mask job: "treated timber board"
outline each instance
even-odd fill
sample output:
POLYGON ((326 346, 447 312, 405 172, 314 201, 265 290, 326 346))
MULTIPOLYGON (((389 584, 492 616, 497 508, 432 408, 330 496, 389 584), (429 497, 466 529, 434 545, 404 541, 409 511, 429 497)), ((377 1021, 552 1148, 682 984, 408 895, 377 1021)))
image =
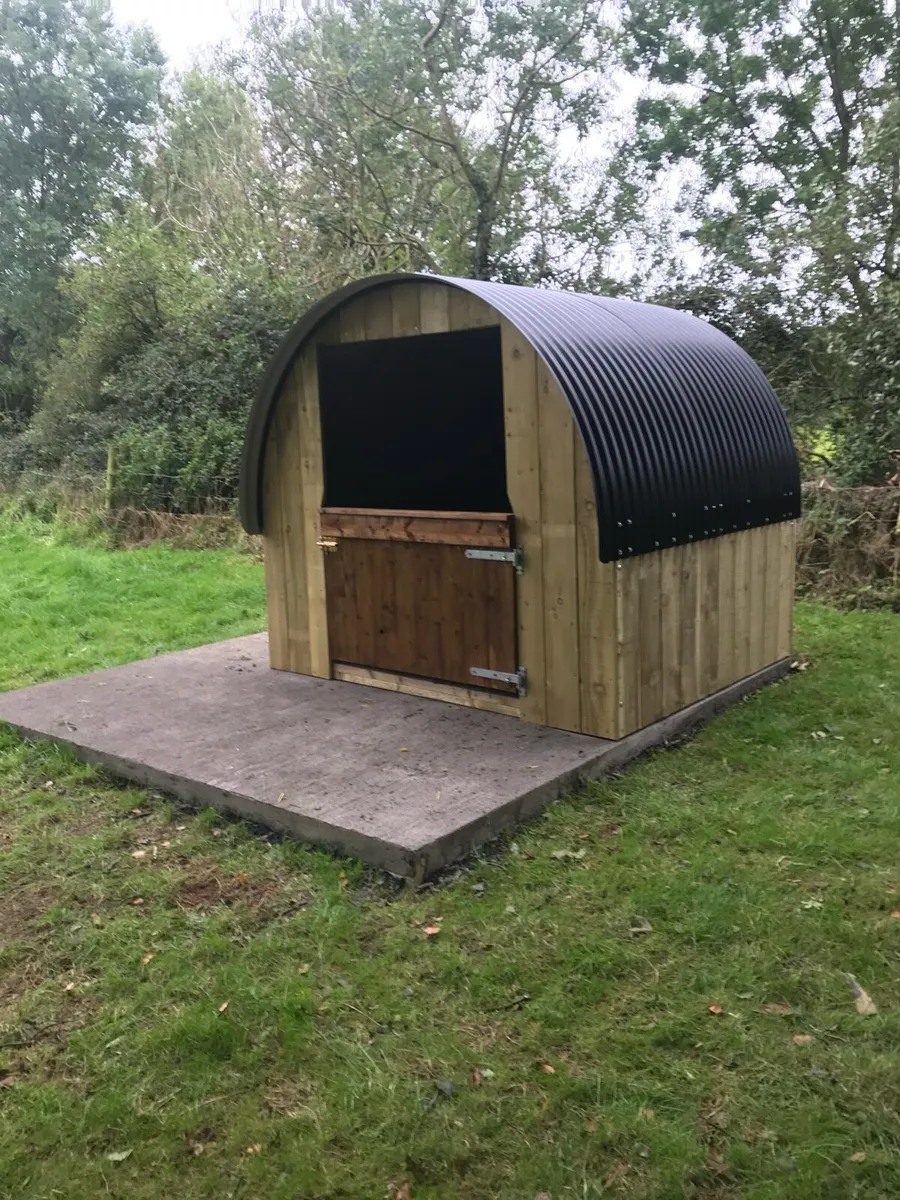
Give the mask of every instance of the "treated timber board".
POLYGON ((735 654, 733 679, 741 678, 749 674, 750 654, 751 601, 751 543, 747 531, 742 531, 737 535, 735 545, 735 592, 734 601, 735 641, 734 650, 735 654))
POLYGON ((700 559, 700 570, 697 638, 699 655, 697 688, 698 696, 708 695, 717 689, 719 622, 718 600, 722 537, 701 542, 697 548, 700 559))
POLYGON ((749 674, 761 668, 765 663, 766 575, 767 558, 766 549, 768 530, 765 526, 753 528, 749 533, 750 553, 750 598, 749 607, 748 668, 744 673, 749 674))
MULTIPOLYGON (((267 443, 264 475, 266 530, 263 540, 264 550, 269 660, 273 669, 290 670, 290 659, 288 643, 287 588, 284 571, 284 532, 281 508, 281 493, 279 477, 279 439, 271 434, 267 443)), ((272 432, 279 426, 277 409, 272 432)))
POLYGON ((614 564, 602 563, 599 558, 597 513, 592 471, 581 438, 575 438, 575 469, 579 639, 581 732, 614 739, 618 734, 616 629, 616 573, 614 564))
POLYGON ((699 545, 695 543, 682 546, 681 573, 681 650, 680 654, 682 703, 686 705, 695 702, 700 696, 698 676, 699 640, 704 634, 698 623, 699 587, 699 545))
POLYGON ((470 688, 348 664, 335 662, 333 670, 335 679, 432 700, 437 700, 513 717, 519 716, 519 703, 514 697, 507 698, 474 688, 470 688))
POLYGON ((501 346, 503 374, 508 497, 515 516, 515 536, 524 553, 524 571, 517 581, 518 659, 528 672, 528 692, 519 703, 523 720, 541 724, 547 724, 542 537, 541 520, 541 488, 536 354, 529 342, 510 322, 503 320, 501 324, 501 346))
POLYGON ((717 540, 719 544, 718 629, 717 690, 732 682, 738 677, 736 673, 736 635, 735 612, 736 558, 737 533, 730 533, 717 540))
POLYGON ((396 284, 390 290, 390 297, 392 316, 392 336, 412 336, 421 333, 420 288, 418 284, 396 284))
POLYGON ((292 671, 308 674, 311 668, 310 653, 308 594, 306 572, 306 544, 303 509, 303 495, 299 427, 299 398, 297 392, 296 376, 292 373, 288 378, 279 398, 280 421, 278 478, 281 496, 281 521, 284 534, 283 545, 284 577, 288 633, 288 661, 292 671))
POLYGON ((576 519, 575 496, 575 429, 571 412, 546 364, 539 357, 537 364, 538 415, 540 451, 541 533, 543 560, 543 600, 546 679, 546 721, 554 727, 577 731, 581 728, 580 707, 576 519))
POLYGON ((450 330, 449 301, 451 288, 437 284, 420 284, 419 290, 420 327, 423 334, 446 332, 450 330))
POLYGON ((365 538, 380 540, 427 542, 487 548, 508 549, 512 546, 512 518, 510 514, 443 513, 407 510, 341 509, 330 507, 321 510, 321 527, 323 536, 365 538))
POLYGON ((331 673, 329 649, 325 574, 322 549, 317 545, 320 534, 319 512, 324 492, 324 481, 317 364, 315 345, 311 345, 294 368, 298 383, 298 416, 300 451, 302 522, 304 534, 304 548, 309 636, 309 670, 312 675, 328 679, 331 673))
POLYGON ((641 693, 640 559, 632 558, 616 563, 617 679, 618 707, 618 736, 622 737, 642 726, 641 693))
POLYGON ((671 547, 660 552, 660 610, 662 653, 662 708, 665 715, 683 706, 682 664, 682 547, 671 547))
POLYGON ((775 661, 778 656, 779 628, 779 598, 778 591, 780 580, 781 531, 778 525, 765 527, 765 583, 763 637, 763 665, 775 661))
POLYGON ((640 556, 637 560, 639 573, 640 690, 641 723, 645 725, 660 718, 663 714, 662 668, 661 583, 661 554, 654 553, 640 556))
POLYGON ((784 522, 779 524, 779 577, 778 640, 776 655, 779 659, 788 656, 792 653, 792 643, 796 548, 795 550, 796 522, 784 522))
POLYGON ((474 295, 459 288, 452 287, 447 289, 449 293, 449 320, 451 330, 461 330, 498 324, 497 313, 487 304, 474 295))
POLYGON ((393 319, 392 289, 388 287, 382 287, 366 293, 360 299, 363 305, 365 334, 367 340, 380 340, 394 337, 393 319))

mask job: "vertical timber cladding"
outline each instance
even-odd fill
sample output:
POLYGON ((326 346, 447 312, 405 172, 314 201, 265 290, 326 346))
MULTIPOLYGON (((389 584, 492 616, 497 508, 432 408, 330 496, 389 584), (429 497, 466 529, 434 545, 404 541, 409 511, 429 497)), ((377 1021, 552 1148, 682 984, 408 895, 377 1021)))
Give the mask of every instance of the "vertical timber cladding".
POLYGON ((283 669, 330 678, 323 554, 318 546, 323 480, 317 368, 317 345, 445 332, 500 324, 508 490, 526 570, 517 580, 518 660, 528 671, 528 694, 505 702, 527 721, 612 738, 623 736, 724 687, 791 653, 794 523, 771 524, 612 563, 600 562, 594 484, 586 452, 566 401, 542 359, 516 327, 475 296, 441 283, 397 283, 362 293, 339 308, 304 347, 281 388, 267 445, 264 480, 266 581, 271 665, 283 669))
POLYGON ((616 608, 617 706, 616 736, 621 737, 721 689, 791 654, 794 577, 794 522, 779 522, 614 563, 616 608))

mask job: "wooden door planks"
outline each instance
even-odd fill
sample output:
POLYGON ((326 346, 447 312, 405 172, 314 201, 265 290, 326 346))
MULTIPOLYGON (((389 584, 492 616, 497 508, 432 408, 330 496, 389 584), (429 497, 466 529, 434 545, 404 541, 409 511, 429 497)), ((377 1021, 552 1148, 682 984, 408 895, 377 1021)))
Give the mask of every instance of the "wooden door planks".
MULTIPOLYGON (((331 651, 335 661, 463 685, 476 684, 469 668, 482 667, 514 674, 517 668, 516 649, 515 574, 508 563, 468 559, 462 547, 439 544, 344 538, 326 558, 329 632, 331 651)), ((516 692, 512 685, 486 680, 478 685, 505 692, 516 692)))

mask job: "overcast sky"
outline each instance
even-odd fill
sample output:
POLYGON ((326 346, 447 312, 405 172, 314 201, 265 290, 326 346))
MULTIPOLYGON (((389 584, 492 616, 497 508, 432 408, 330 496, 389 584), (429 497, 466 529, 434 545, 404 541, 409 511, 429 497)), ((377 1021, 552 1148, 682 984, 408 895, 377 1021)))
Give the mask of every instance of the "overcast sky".
POLYGON ((196 53, 236 36, 257 8, 254 0, 111 0, 112 13, 119 24, 146 24, 153 28, 172 66, 178 69, 188 66, 196 53))

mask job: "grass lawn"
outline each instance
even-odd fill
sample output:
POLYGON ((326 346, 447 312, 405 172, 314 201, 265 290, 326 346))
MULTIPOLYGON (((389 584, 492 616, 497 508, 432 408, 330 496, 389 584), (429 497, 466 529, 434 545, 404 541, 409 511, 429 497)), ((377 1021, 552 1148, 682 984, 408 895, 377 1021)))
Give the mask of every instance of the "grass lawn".
MULTIPOLYGON (((900 1196, 900 617, 888 612, 840 613, 808 604, 798 609, 798 649, 812 656, 812 667, 733 710, 690 742, 554 806, 495 855, 470 864, 454 881, 412 895, 354 865, 205 813, 180 812, 162 796, 120 786, 62 753, 0 732, 0 1194, 18 1197, 405 1199, 526 1200, 605 1196, 761 1200, 900 1196), (878 1014, 857 1013, 847 973, 872 995, 878 1014)), ((261 568, 234 555, 53 546, 10 532, 0 535, 0 687, 252 630, 262 622, 261 568)))

